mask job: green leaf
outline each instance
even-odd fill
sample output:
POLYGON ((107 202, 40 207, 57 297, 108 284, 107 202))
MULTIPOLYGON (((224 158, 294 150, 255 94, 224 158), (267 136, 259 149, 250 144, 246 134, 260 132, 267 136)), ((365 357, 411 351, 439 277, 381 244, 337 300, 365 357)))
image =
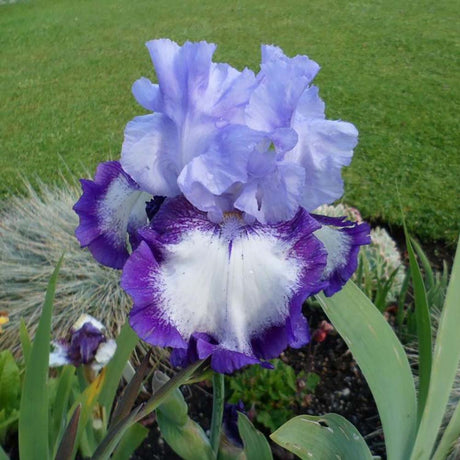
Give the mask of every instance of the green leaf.
MULTIPOLYGON (((171 448, 182 458, 189 460, 210 459, 215 458, 213 452, 216 451, 200 426, 193 421, 188 416, 188 407, 182 393, 179 388, 175 388, 156 410, 157 420, 162 436, 171 448)), ((170 381, 168 377, 160 371, 156 371, 152 380, 153 391, 158 390, 170 381)), ((222 419, 220 414, 220 427, 222 424, 222 419)), ((224 388, 222 384, 222 398, 224 388)), ((220 374, 213 374, 214 377, 220 374)), ((221 384, 220 379, 217 383, 221 384)))
POLYGON ((3 449, 1 445, 0 446, 0 460, 9 460, 9 458, 5 451, 3 449))
POLYGON ((54 449, 57 450, 61 432, 65 427, 67 411, 69 403, 69 399, 73 382, 75 381, 75 367, 70 365, 64 366, 58 378, 56 396, 53 402, 53 408, 51 413, 52 417, 52 422, 51 426, 52 434, 50 439, 54 440, 55 444, 54 449))
POLYGON ((218 452, 221 438, 222 426, 222 421, 224 408, 225 388, 224 375, 216 372, 212 376, 213 388, 213 402, 210 435, 210 442, 213 450, 216 454, 218 452))
POLYGON ((20 457, 26 459, 38 458, 44 460, 49 459, 48 436, 48 394, 47 385, 50 347, 51 320, 55 290, 58 274, 64 257, 61 257, 49 281, 41 316, 25 372, 20 408, 19 425, 19 447, 20 457))
POLYGON ((30 355, 31 348, 32 346, 30 337, 25 323, 23 318, 21 318, 19 328, 19 335, 23 354, 24 360, 25 365, 27 365, 28 359, 30 355))
POLYGON ((353 282, 349 281, 344 288, 333 296, 328 298, 321 294, 317 297, 329 319, 347 344, 365 377, 376 402, 384 430, 388 459, 393 460, 405 460, 409 457, 415 436, 417 414, 415 386, 408 361, 404 349, 391 328, 381 314, 372 303, 359 289, 353 282))
POLYGON ((255 428, 246 415, 245 415, 238 411, 238 427, 240 435, 244 445, 244 451, 247 460, 270 460, 273 458, 269 444, 264 435, 257 430, 255 428))
POLYGON ((457 406, 451 419, 443 434, 439 444, 434 455, 433 454, 432 460, 445 460, 448 454, 453 447, 455 443, 460 437, 460 405, 458 402, 457 406))
POLYGON ((418 420, 420 420, 425 405, 430 383, 430 377, 432 361, 432 337, 430 313, 423 278, 412 247, 411 239, 404 224, 405 235, 414 292, 415 304, 415 315, 417 328, 418 348, 419 360, 418 364, 419 378, 418 405, 418 420))
MULTIPOLYGON (((156 410, 161 412, 163 416, 168 418, 173 423, 177 425, 183 425, 187 422, 188 414, 188 407, 184 397, 179 388, 176 388, 162 404, 156 410)), ((163 372, 156 370, 152 379, 152 391, 155 393, 171 379, 163 372)))
POLYGON ((107 414, 110 414, 115 396, 125 367, 128 360, 139 339, 128 323, 126 323, 122 328, 117 339, 117 348, 115 353, 106 368, 106 381, 99 397, 99 402, 105 407, 107 414))
POLYGON ((445 301, 441 315, 433 357, 430 386, 411 459, 425 458, 431 454, 444 414, 460 358, 460 335, 458 329, 460 322, 460 239, 459 241, 445 301))
POLYGON ((0 353, 0 407, 5 409, 9 412, 14 409, 18 409, 19 388, 20 384, 19 369, 15 360, 12 354, 9 350, 5 350, 0 353))
POLYGON ((103 460, 108 459, 123 437, 129 427, 151 413, 168 398, 173 391, 181 385, 186 383, 189 378, 203 365, 204 360, 193 363, 179 372, 164 385, 144 404, 134 409, 129 416, 121 420, 108 430, 107 434, 97 448, 91 460, 103 460))
POLYGON ((382 313, 385 311, 387 304, 386 299, 389 292, 394 282, 396 275, 401 267, 399 265, 390 275, 383 285, 379 284, 379 288, 375 298, 374 302, 377 307, 382 313))
POLYGON ((404 320, 405 316, 405 307, 406 299, 409 287, 409 282, 411 277, 410 274, 410 269, 408 269, 405 276, 398 298, 398 309, 396 318, 398 326, 401 330, 404 320))
POLYGON ((133 411, 129 416, 121 420, 112 427, 111 427, 102 441, 98 446, 90 460, 105 460, 109 459, 112 453, 116 448, 125 434, 131 426, 135 424, 135 420, 141 410, 141 406, 133 411))
POLYGON ((205 360, 200 360, 191 364, 187 367, 181 370, 156 392, 145 404, 137 415, 136 420, 137 421, 148 415, 167 400, 174 391, 174 390, 188 381, 188 380, 204 364, 205 360))
MULTIPOLYGON (((81 441, 85 438, 85 431, 88 421, 92 424, 92 419, 93 409, 97 403, 106 379, 106 368, 103 368, 99 374, 83 392, 76 399, 70 411, 72 414, 78 405, 81 405, 81 410, 76 437, 75 450, 79 445, 81 450, 87 450, 86 452, 82 452, 85 457, 91 455, 91 451, 96 447, 89 444, 91 443, 85 443, 85 449, 82 449, 81 441)), ((93 434, 91 430, 89 434, 93 434)))
POLYGON ((148 434, 149 430, 145 427, 138 423, 136 423, 129 428, 121 440, 117 448, 111 458, 113 460, 125 460, 130 458, 134 452, 141 444, 148 434))
POLYGON ((319 375, 313 372, 309 372, 307 375, 306 382, 306 389, 310 392, 314 392, 321 379, 319 375))
POLYGON ((74 457, 73 453, 75 449, 75 443, 77 434, 80 415, 81 409, 81 405, 78 405, 75 409, 69 422, 64 432, 63 436, 56 453, 55 460, 66 460, 73 459, 74 457))
POLYGON ((167 443, 179 456, 185 460, 213 460, 215 457, 211 445, 202 428, 195 422, 188 417, 185 424, 181 425, 175 424, 166 416, 161 411, 158 407, 157 414, 157 420, 161 434, 167 443))
POLYGON ((128 384, 125 388, 121 397, 118 401, 117 405, 114 410, 110 424, 112 425, 118 422, 129 414, 134 404, 143 381, 148 371, 148 369, 151 352, 149 351, 145 356, 141 364, 128 384))
POLYGON ((356 428, 342 416, 335 414, 327 414, 323 416, 316 416, 300 415, 290 420, 273 433, 270 437, 275 442, 304 460, 328 460, 337 458, 363 460, 372 459, 372 455, 364 440, 356 428))
POLYGON ((17 422, 19 417, 19 411, 15 409, 13 410, 7 415, 5 409, 1 409, 0 412, 0 444, 4 443, 6 436, 9 432, 13 432, 16 431, 17 422))
POLYGON ((434 274, 427 256, 420 246, 417 241, 411 238, 411 243, 417 254, 425 274, 426 284, 427 290, 433 288, 435 284, 435 279, 434 274))

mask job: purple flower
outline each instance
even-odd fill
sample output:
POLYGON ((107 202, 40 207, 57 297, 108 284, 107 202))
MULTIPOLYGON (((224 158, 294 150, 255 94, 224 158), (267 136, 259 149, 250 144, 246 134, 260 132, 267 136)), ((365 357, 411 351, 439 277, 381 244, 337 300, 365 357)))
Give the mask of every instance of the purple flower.
POLYGON ((75 366, 86 365, 90 365, 94 370, 98 370, 108 363, 115 351, 116 345, 113 339, 108 340, 104 332, 105 327, 97 320, 91 316, 83 314, 71 328, 68 339, 63 339, 53 342, 54 348, 50 355, 50 367, 57 367, 67 364, 71 364, 75 366))
POLYGON ((147 43, 158 78, 158 85, 143 78, 134 83, 133 93, 139 103, 154 113, 136 118, 127 124, 120 162, 101 163, 93 181, 82 181, 83 195, 74 208, 81 218, 76 234, 82 245, 88 247, 99 262, 123 270, 121 283, 135 301, 129 322, 140 337, 150 344, 171 347, 173 364, 182 365, 193 360, 210 357, 212 367, 219 372, 231 372, 247 364, 257 363, 267 365, 265 360, 277 357, 287 346, 300 347, 309 342, 308 324, 301 311, 304 299, 322 290, 330 296, 345 284, 356 268, 359 246, 369 243, 369 226, 310 214, 315 207, 339 199, 343 191, 341 167, 350 163, 357 136, 356 128, 348 122, 326 120, 323 103, 312 81, 319 69, 319 65, 305 56, 289 58, 276 46, 263 46, 261 70, 257 75, 246 69, 241 72, 228 65, 211 62, 215 46, 204 42, 179 45, 168 40, 155 40, 147 43))
POLYGON ((186 360, 211 357, 211 367, 220 372, 230 372, 245 365, 276 357, 288 346, 297 347, 305 345, 309 339, 307 323, 301 312, 302 303, 309 296, 323 289, 337 289, 339 284, 343 284, 348 272, 349 258, 364 239, 360 233, 367 232, 367 226, 351 224, 348 233, 343 231, 343 221, 337 227, 332 221, 325 226, 301 208, 292 220, 276 224, 246 223, 239 212, 227 213, 221 223, 214 223, 182 197, 167 200, 152 220, 149 228, 140 232, 142 241, 124 266, 121 285, 133 297, 134 305, 130 318, 131 325, 141 338, 152 345, 169 346, 183 351, 176 355, 186 360), (334 248, 328 254, 327 246, 334 248))
POLYGON ((152 196, 144 192, 121 167, 119 162, 113 161, 99 164, 93 181, 81 179, 83 194, 73 208, 80 218, 80 223, 76 230, 76 235, 82 247, 88 247, 95 259, 102 264, 117 269, 122 268, 129 255, 127 237, 127 232, 134 246, 137 242, 137 229, 148 224, 146 208, 146 203, 152 196))

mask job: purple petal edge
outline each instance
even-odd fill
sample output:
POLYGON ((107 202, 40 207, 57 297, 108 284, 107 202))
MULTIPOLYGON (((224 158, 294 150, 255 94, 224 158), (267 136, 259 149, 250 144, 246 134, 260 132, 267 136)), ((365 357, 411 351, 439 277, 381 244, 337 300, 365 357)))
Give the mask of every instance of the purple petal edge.
POLYGON ((312 214, 312 217, 323 226, 332 227, 336 231, 346 235, 349 240, 349 245, 345 254, 346 264, 335 267, 325 280, 328 284, 324 289, 325 296, 331 296, 340 290, 352 276, 358 267, 358 256, 361 246, 366 245, 371 243, 370 232, 370 226, 365 222, 359 223, 347 221, 345 217, 337 218, 312 214))

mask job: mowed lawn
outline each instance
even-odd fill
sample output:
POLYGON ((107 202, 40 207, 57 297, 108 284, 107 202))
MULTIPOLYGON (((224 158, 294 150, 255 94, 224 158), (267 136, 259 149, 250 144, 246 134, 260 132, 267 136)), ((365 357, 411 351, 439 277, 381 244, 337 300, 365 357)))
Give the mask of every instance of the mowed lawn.
POLYGON ((61 170, 67 177, 80 175, 86 170, 93 170, 99 161, 118 158, 125 124, 136 115, 144 113, 131 96, 130 86, 139 76, 155 77, 144 43, 153 38, 168 37, 180 42, 205 39, 219 44, 215 60, 228 62, 240 69, 246 66, 258 70, 261 43, 276 43, 289 55, 306 54, 323 67, 316 81, 327 106, 328 118, 352 121, 360 130, 360 143, 351 166, 345 171, 346 189, 344 201, 358 207, 365 217, 399 225, 401 201, 410 229, 423 240, 443 239, 452 245, 457 237, 460 223, 460 155, 457 149, 456 105, 458 101, 457 9, 455 1, 339 0, 246 0, 132 0, 29 0, 10 5, 0 5, 2 140, 0 155, 0 197, 22 192, 19 176, 39 177, 47 182, 59 182, 61 170))

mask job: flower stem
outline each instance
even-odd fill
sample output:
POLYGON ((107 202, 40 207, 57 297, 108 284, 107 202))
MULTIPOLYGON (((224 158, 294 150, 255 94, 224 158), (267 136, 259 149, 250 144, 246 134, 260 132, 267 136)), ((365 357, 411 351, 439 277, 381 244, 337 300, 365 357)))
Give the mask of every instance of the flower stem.
POLYGON ((214 373, 212 381, 213 381, 213 405, 212 412, 211 429, 210 440, 211 446, 217 458, 221 435, 224 404, 224 375, 219 373, 214 373))

